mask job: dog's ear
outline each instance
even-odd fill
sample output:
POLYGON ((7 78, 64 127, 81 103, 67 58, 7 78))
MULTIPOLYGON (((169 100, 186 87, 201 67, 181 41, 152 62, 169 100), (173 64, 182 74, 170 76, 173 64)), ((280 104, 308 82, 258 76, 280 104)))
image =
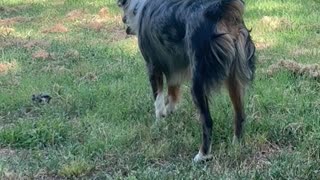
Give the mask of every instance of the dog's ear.
POLYGON ((127 0, 118 0, 117 4, 118 4, 119 7, 122 7, 126 4, 127 0))

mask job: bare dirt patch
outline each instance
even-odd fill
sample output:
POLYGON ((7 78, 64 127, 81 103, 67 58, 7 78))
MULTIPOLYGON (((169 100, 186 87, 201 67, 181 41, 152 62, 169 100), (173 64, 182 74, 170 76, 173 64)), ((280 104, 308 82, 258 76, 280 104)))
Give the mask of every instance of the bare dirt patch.
POLYGON ((18 16, 17 17, 2 19, 0 19, 0 26, 9 26, 13 25, 17 23, 20 23, 28 21, 28 19, 24 17, 18 16))
POLYGON ((267 74, 270 76, 274 75, 275 73, 284 69, 297 75, 306 76, 312 78, 320 78, 320 65, 318 64, 301 64, 291 60, 282 60, 268 67, 267 74))
POLYGON ((65 33, 69 31, 68 28, 63 25, 64 24, 59 23, 49 28, 45 29, 40 32, 44 33, 65 33))

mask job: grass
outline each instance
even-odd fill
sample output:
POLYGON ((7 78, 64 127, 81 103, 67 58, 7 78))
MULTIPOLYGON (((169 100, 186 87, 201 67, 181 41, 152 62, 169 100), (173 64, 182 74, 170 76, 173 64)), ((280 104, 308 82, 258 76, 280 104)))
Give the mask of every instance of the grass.
POLYGON ((69 178, 98 179, 246 179, 320 179, 320 88, 319 79, 295 75, 284 69, 271 75, 266 73, 269 66, 281 60, 293 60, 303 64, 319 63, 320 51, 320 5, 318 0, 303 1, 299 0, 278 1, 274 0, 246 0, 247 8, 245 19, 258 48, 257 72, 253 86, 248 92, 246 105, 247 117, 244 140, 240 145, 232 146, 232 110, 229 99, 224 90, 213 98, 211 110, 214 117, 213 146, 213 160, 204 164, 196 165, 191 163, 200 143, 200 126, 189 92, 190 86, 187 82, 183 88, 183 99, 177 113, 156 124, 150 88, 145 69, 144 61, 138 50, 136 39, 125 35, 120 12, 114 0, 60 0, 56 1, 42 0, 0 0, 0 175, 0 179, 65 179, 69 178), (31 101, 32 94, 44 93, 49 93, 52 97, 50 104, 36 104, 31 101), (58 23, 68 30, 54 33, 49 31, 58 23), (99 11, 106 7, 107 12, 99 11))

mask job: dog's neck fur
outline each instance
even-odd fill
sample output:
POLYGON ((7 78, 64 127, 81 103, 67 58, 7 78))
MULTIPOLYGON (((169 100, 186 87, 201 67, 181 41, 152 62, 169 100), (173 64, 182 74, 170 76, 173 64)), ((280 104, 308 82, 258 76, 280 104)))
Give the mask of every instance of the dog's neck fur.
POLYGON ((127 8, 125 11, 125 13, 128 19, 128 24, 130 27, 135 33, 136 34, 138 34, 139 30, 140 17, 142 12, 142 10, 147 0, 129 0, 127 8))

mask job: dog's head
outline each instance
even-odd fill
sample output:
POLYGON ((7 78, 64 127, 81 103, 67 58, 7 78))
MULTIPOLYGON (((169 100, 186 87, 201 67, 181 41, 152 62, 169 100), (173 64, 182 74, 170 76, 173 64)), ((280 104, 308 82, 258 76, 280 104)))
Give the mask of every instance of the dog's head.
POLYGON ((117 4, 122 9, 124 13, 122 19, 123 23, 126 24, 127 28, 126 29, 126 33, 130 35, 136 35, 137 33, 136 34, 138 27, 138 18, 137 16, 139 4, 139 0, 118 0, 117 4))

